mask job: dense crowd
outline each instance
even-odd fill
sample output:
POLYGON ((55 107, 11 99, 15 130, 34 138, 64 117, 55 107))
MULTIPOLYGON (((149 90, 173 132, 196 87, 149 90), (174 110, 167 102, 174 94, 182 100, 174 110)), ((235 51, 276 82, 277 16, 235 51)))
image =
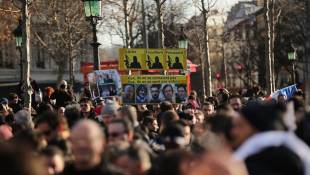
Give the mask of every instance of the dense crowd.
POLYGON ((276 99, 266 98, 261 91, 242 94, 231 94, 225 89, 219 89, 213 97, 208 97, 201 100, 196 92, 192 91, 184 104, 172 104, 168 100, 155 105, 122 105, 119 98, 115 97, 93 99, 91 94, 86 85, 78 100, 69 88, 66 82, 62 81, 58 89, 48 87, 43 90, 43 97, 33 102, 31 111, 22 107, 20 97, 16 94, 9 94, 7 98, 1 99, 0 138, 0 174, 9 175, 175 175, 310 175, 310 116, 305 111, 303 91, 299 90, 290 98, 280 94, 276 99))

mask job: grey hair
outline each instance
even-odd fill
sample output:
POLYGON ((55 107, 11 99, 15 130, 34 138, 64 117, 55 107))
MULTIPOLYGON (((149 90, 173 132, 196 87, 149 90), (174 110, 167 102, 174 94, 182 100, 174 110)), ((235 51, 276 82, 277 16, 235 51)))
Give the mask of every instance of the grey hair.
POLYGON ((15 114, 14 115, 15 123, 20 126, 24 129, 33 129, 34 127, 34 123, 33 123, 31 114, 26 110, 21 110, 19 111, 15 114))

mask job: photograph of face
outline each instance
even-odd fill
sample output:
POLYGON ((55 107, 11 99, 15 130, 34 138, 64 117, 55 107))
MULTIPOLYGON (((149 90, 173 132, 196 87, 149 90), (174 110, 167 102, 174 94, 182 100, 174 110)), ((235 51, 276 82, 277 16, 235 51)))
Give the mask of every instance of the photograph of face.
POLYGON ((135 86, 132 84, 128 84, 124 85, 123 91, 123 95, 122 100, 123 98, 123 103, 127 104, 134 103, 135 103, 135 86))
POLYGON ((165 84, 162 89, 163 100, 167 101, 174 102, 174 89, 172 84, 165 84))
POLYGON ((148 103, 148 90, 146 85, 140 84, 142 85, 137 85, 136 90, 136 103, 141 103, 139 104, 143 103, 146 104, 144 103, 148 103))
POLYGON ((176 86, 176 103, 182 103, 186 101, 188 95, 187 92, 187 88, 186 84, 179 84, 177 85, 176 86))
POLYGON ((149 103, 159 103, 161 102, 160 97, 161 85, 159 84, 153 84, 149 86, 150 96, 150 97, 149 103))

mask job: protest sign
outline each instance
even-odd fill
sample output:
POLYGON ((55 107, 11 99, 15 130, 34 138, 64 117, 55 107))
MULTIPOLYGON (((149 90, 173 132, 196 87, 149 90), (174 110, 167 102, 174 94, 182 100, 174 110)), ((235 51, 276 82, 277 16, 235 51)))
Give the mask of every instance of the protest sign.
POLYGON ((122 100, 124 104, 157 104, 163 101, 169 101, 173 103, 182 103, 186 101, 188 95, 187 92, 187 77, 182 75, 176 76, 148 75, 143 76, 121 76, 121 80, 123 87, 122 100))
POLYGON ((187 69, 187 61, 186 50, 184 49, 167 49, 165 50, 165 54, 166 64, 165 69, 179 69, 184 70, 182 69, 187 69))
POLYGON ((144 70, 146 69, 145 64, 146 61, 145 56, 145 49, 133 49, 121 48, 119 51, 120 60, 119 65, 119 70, 144 70))
POLYGON ((120 77, 117 71, 118 70, 99 70, 92 73, 88 74, 88 80, 90 83, 91 89, 93 93, 93 98, 100 97, 98 96, 105 98, 111 96, 119 96, 121 93, 121 84, 120 77))
POLYGON ((164 50, 162 49, 148 49, 146 52, 146 65, 147 69, 164 69, 164 65, 165 61, 164 56, 164 50))

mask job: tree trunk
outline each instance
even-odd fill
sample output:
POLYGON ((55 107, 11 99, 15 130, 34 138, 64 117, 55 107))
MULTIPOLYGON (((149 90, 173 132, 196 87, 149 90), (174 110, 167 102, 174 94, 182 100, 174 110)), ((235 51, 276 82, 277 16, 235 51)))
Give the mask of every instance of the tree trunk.
POLYGON ((158 48, 165 48, 164 35, 164 24, 163 20, 162 7, 163 5, 161 0, 156 0, 156 6, 157 14, 158 30, 158 48))
POLYGON ((305 75, 305 89, 306 103, 306 107, 307 111, 310 111, 310 0, 306 0, 306 8, 305 12, 308 14, 306 14, 307 18, 306 20, 305 31, 306 37, 307 37, 305 41, 306 41, 305 48, 305 75))
POLYGON ((31 102, 32 88, 30 82, 30 65, 31 61, 30 46, 30 16, 28 7, 29 3, 27 0, 23 0, 22 15, 23 21, 22 19, 23 29, 22 35, 23 39, 23 46, 22 53, 24 66, 23 67, 23 85, 24 103, 24 107, 28 108, 30 113, 31 111, 31 102))
POLYGON ((266 44, 265 45, 266 49, 266 53, 265 57, 266 61, 266 80, 267 92, 270 96, 271 93, 273 93, 273 89, 272 66, 272 44, 271 31, 270 12, 270 0, 265 0, 265 4, 264 2, 265 8, 265 16, 266 32, 266 36, 265 40, 266 44))
POLYGON ((142 29, 143 33, 142 31, 143 42, 143 46, 144 48, 148 48, 148 39, 146 27, 146 21, 145 17, 146 17, 144 6, 145 8, 144 1, 145 0, 141 0, 141 4, 142 16, 142 29))
POLYGON ((274 52, 275 36, 275 14, 274 16, 275 10, 275 0, 271 0, 270 19, 269 17, 271 30, 270 36, 271 38, 271 46, 270 44, 271 50, 271 64, 272 78, 271 76, 272 82, 272 91, 273 93, 276 89, 275 82, 275 59, 274 55, 275 51, 274 52))
POLYGON ((124 17, 125 33, 125 42, 126 48, 127 48, 131 47, 129 45, 129 38, 128 23, 128 14, 127 7, 128 3, 127 5, 128 0, 123 0, 123 9, 124 17))
POLYGON ((208 12, 205 7, 205 1, 203 0, 201 0, 202 9, 203 19, 203 33, 204 51, 204 62, 206 62, 206 70, 207 68, 206 75, 206 85, 207 91, 206 89, 206 94, 204 94, 204 98, 207 97, 212 96, 212 86, 211 71, 211 67, 209 51, 209 39, 208 32, 207 19, 208 21, 207 14, 208 12))
POLYGON ((66 64, 65 63, 61 63, 59 64, 58 65, 58 73, 57 80, 58 84, 63 80, 65 71, 66 64))

